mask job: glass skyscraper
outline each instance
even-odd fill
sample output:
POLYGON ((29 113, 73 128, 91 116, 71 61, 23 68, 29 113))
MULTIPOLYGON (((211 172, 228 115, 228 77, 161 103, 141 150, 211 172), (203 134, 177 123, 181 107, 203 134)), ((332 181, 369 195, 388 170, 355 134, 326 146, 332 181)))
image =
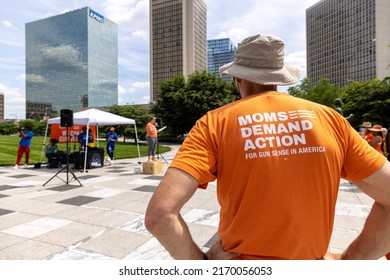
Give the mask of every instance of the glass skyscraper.
MULTIPOLYGON (((234 55, 236 48, 233 43, 229 38, 224 38, 222 39, 216 39, 208 40, 208 72, 214 73, 219 76, 219 69, 221 66, 234 60, 234 55)), ((233 79, 229 76, 224 79, 231 80, 233 79)))
POLYGON ((111 21, 88 7, 25 24, 26 25, 26 118, 36 114, 40 114, 43 112, 35 112, 33 108, 41 108, 43 104, 49 104, 46 111, 59 113, 60 109, 69 109, 76 110, 83 107, 96 107, 118 105, 118 39, 117 24, 111 21))

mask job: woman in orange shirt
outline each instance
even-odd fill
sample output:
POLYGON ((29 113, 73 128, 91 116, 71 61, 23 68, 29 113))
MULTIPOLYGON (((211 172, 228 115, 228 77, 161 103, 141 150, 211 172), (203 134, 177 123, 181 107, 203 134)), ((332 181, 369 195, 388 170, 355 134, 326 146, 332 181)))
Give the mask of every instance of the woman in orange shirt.
POLYGON ((157 160, 155 156, 156 147, 157 141, 157 134, 156 119, 154 116, 150 116, 149 122, 147 123, 146 128, 146 139, 148 143, 148 161, 155 161, 157 160))
POLYGON ((372 139, 368 140, 367 140, 370 145, 371 146, 383 155, 384 155, 384 153, 382 149, 382 144, 383 140, 382 135, 382 126, 380 125, 375 125, 371 128, 368 128, 368 130, 373 134, 372 139))

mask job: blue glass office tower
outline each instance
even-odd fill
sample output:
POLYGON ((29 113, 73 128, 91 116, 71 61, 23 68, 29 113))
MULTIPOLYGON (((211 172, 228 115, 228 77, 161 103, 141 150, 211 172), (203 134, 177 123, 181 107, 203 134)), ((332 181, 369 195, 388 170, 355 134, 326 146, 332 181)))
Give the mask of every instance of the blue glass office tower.
POLYGON ((96 107, 118 105, 118 45, 117 24, 111 21, 88 7, 73 11, 26 24, 26 117, 36 114, 33 109, 42 107, 41 104, 52 104, 45 110, 58 113, 62 109, 69 109, 76 110, 83 107, 96 107))
MULTIPOLYGON (((208 40, 208 72, 214 73, 219 75, 219 67, 234 60, 234 53, 236 49, 232 41, 228 38, 224 38, 222 39, 218 39, 208 40)), ((232 80, 232 77, 227 77, 226 80, 232 80)))

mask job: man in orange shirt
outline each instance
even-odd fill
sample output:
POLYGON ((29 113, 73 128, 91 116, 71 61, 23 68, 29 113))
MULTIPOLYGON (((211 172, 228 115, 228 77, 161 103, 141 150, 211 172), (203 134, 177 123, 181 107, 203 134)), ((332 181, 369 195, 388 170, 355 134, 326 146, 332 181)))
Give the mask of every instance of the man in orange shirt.
POLYGON ((150 201, 145 218, 146 227, 175 259, 321 259, 325 258, 348 259, 377 259, 390 252, 390 164, 365 141, 340 114, 331 108, 275 91, 278 85, 289 85, 298 82, 300 75, 298 69, 284 65, 284 42, 275 36, 257 35, 244 39, 238 46, 233 62, 220 67, 221 76, 233 76, 241 96, 240 100, 211 111, 198 120, 178 152, 150 201), (327 252, 332 232, 339 184, 341 178, 354 182, 360 189, 375 200, 362 232, 343 254, 335 255, 327 252), (213 180, 217 180, 217 196, 221 207, 218 234, 220 238, 207 253, 202 252, 192 239, 190 232, 180 213, 181 209, 199 187, 205 188, 213 180))

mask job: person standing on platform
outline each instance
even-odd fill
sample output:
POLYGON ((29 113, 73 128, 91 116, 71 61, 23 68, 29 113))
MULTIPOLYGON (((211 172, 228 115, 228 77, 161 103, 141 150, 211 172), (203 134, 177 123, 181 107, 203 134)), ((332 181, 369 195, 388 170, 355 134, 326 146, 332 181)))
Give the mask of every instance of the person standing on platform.
POLYGON ((232 62, 222 66, 219 70, 222 77, 232 76, 240 93, 241 99, 208 112, 195 123, 151 198, 145 214, 145 226, 164 247, 174 259, 212 260, 217 259, 281 259, 304 260, 329 259, 378 259, 390 252, 390 163, 362 138, 344 117, 331 108, 277 91, 277 86, 285 86, 297 83, 300 79, 299 69, 284 64, 284 43, 279 37, 267 35, 253 35, 239 43, 232 62), (339 186, 341 178, 352 182, 363 192, 372 198, 374 202, 361 232, 342 254, 332 254, 328 250, 333 230, 339 186), (207 252, 203 252, 193 239, 190 229, 183 218, 183 209, 199 188, 205 188, 212 181, 217 181, 217 196, 220 206, 218 239, 207 252))
POLYGON ((26 128, 22 127, 19 133, 19 137, 21 137, 18 150, 16 164, 13 169, 18 169, 20 166, 20 162, 23 155, 24 153, 25 155, 25 162, 24 167, 28 167, 27 166, 29 162, 29 157, 31 145, 31 140, 34 134, 32 130, 31 126, 26 126, 24 127, 26 128))
POLYGON ((155 156, 156 152, 157 138, 157 132, 158 134, 157 128, 157 124, 156 119, 154 116, 150 116, 149 121, 146 126, 146 139, 148 143, 148 161, 157 161, 156 157, 155 156))
POLYGON ((113 127, 111 127, 109 132, 106 135, 107 144, 106 149, 108 155, 110 159, 111 164, 114 158, 114 154, 116 143, 118 140, 118 136, 115 132, 115 128, 113 127))

